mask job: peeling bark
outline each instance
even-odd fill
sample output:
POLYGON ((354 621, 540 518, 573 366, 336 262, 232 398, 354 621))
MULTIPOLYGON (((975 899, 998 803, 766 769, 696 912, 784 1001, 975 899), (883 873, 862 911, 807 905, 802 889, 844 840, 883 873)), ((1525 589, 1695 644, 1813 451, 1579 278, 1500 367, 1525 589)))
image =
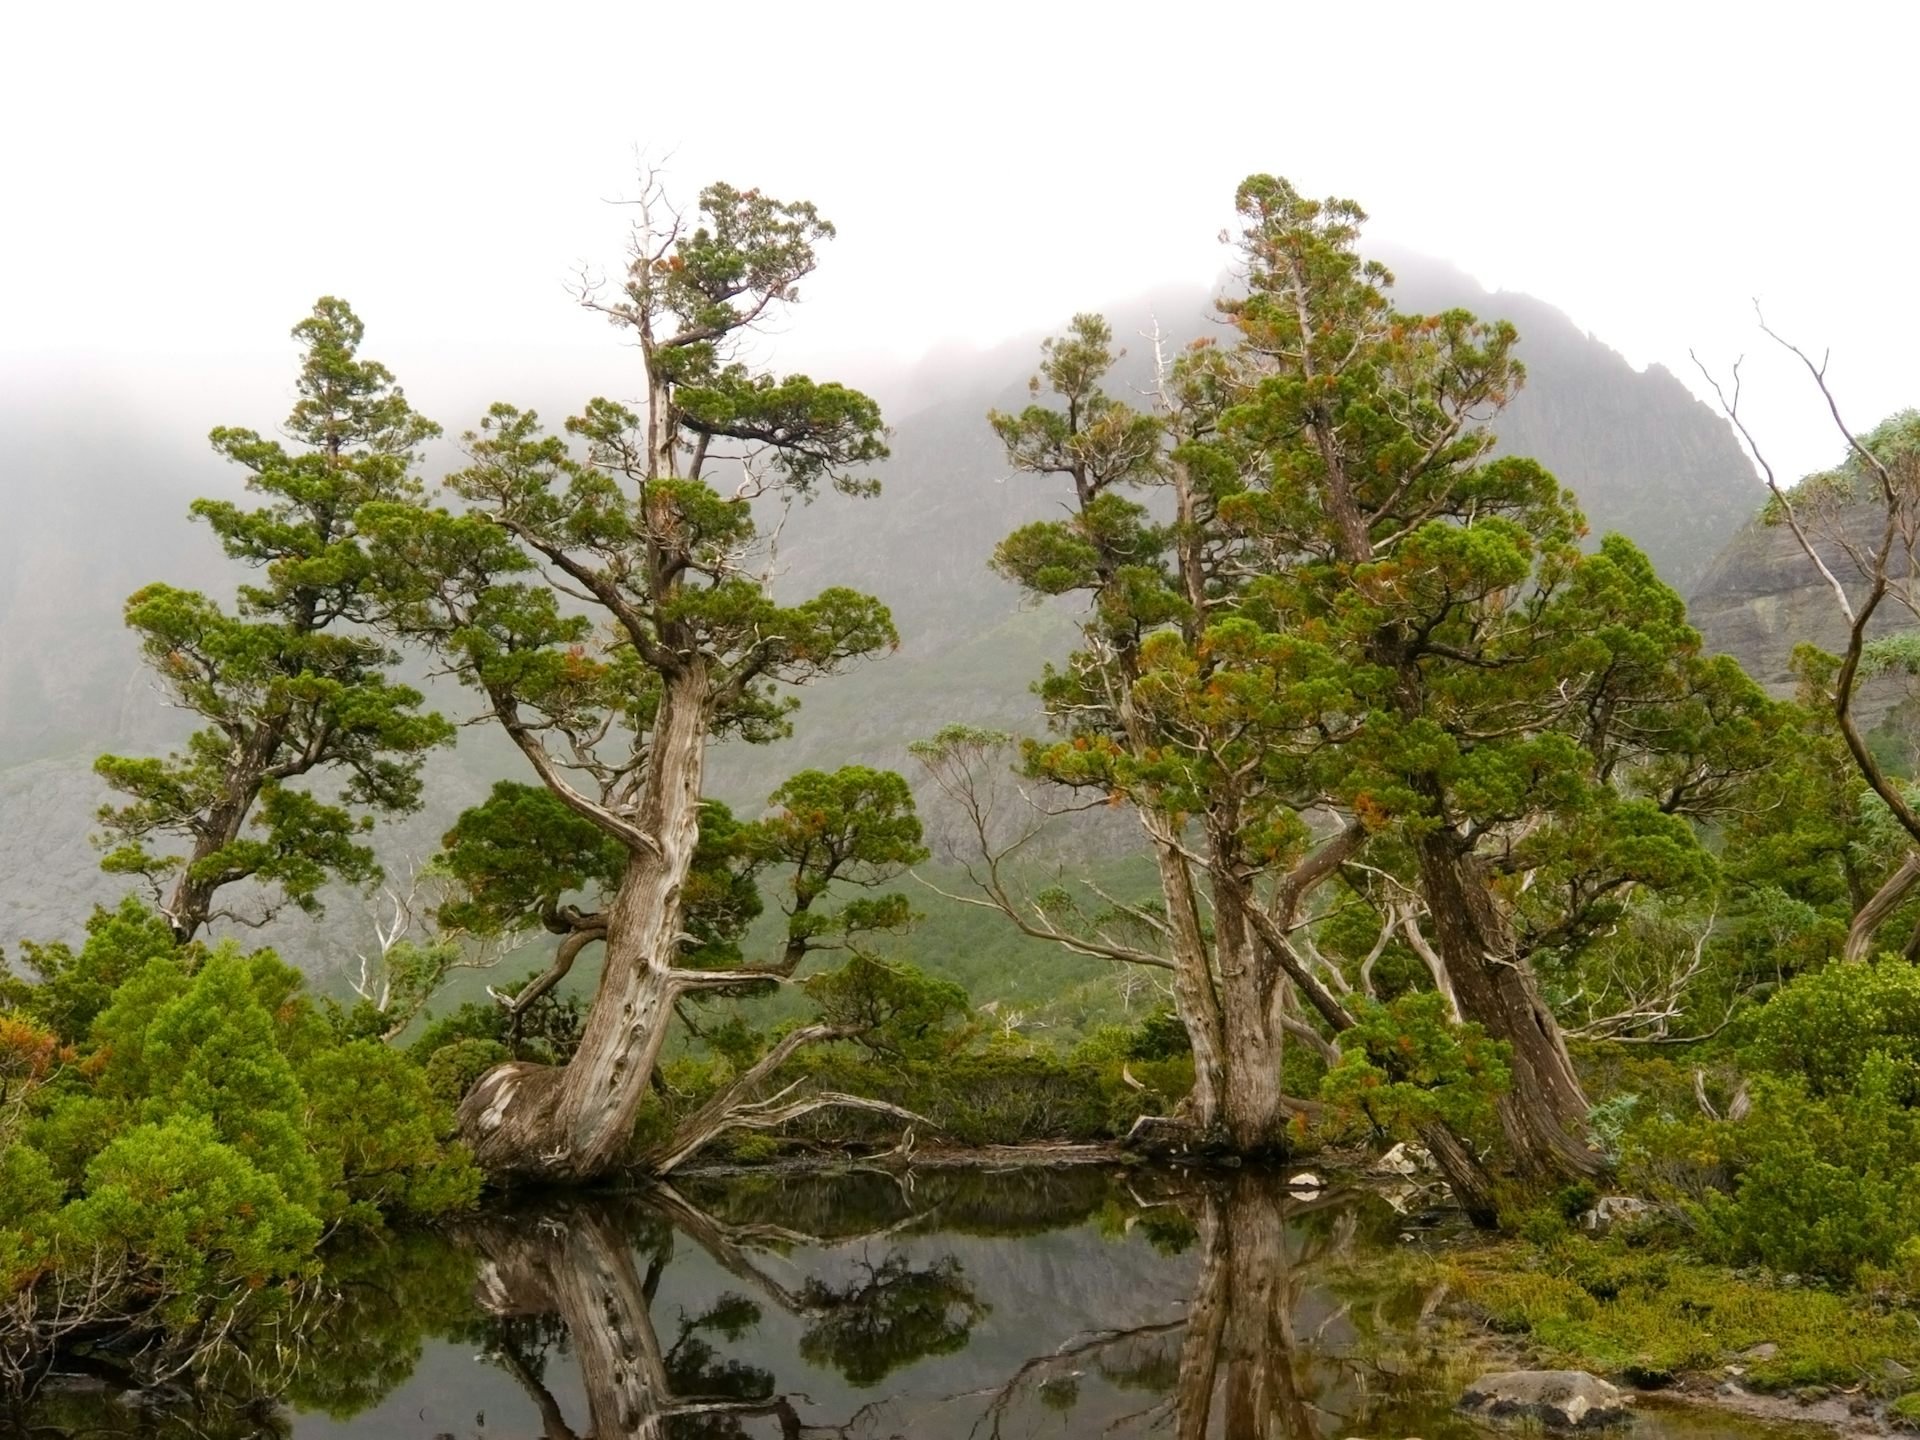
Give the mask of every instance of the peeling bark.
POLYGON ((676 972, 683 893, 698 838, 698 819, 710 703, 705 668, 694 661, 670 679, 655 728, 637 820, 655 840, 654 849, 636 848, 607 911, 605 962, 580 1047, 564 1067, 548 1067, 516 1062, 489 1071, 462 1102, 457 1116, 461 1134, 485 1172, 498 1179, 576 1182, 604 1175, 625 1150, 674 1011, 674 1002, 688 985, 690 972, 676 972))
POLYGON ((1607 1171, 1604 1155, 1585 1143, 1590 1105, 1572 1065, 1557 1021, 1541 996, 1530 968, 1516 956, 1511 932, 1472 857, 1461 853, 1450 833, 1439 831, 1423 836, 1417 844, 1422 883, 1434 924, 1434 945, 1452 979, 1461 1016, 1510 1046, 1511 1085, 1499 1104, 1502 1125, 1514 1163, 1524 1176, 1541 1179, 1596 1177, 1607 1171))

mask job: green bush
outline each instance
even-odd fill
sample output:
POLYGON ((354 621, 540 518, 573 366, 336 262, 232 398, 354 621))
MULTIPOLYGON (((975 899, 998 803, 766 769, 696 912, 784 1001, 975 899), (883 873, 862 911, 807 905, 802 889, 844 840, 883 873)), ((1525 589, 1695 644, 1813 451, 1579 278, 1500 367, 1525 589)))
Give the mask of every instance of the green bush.
POLYGON ((1778 1270, 1850 1280, 1865 1266, 1891 1268, 1904 1244, 1920 1234, 1920 1117, 1895 1100, 1901 1071, 1883 1052, 1874 1051, 1864 1060, 1854 1087, 1847 1093, 1818 1098, 1796 1077, 1756 1081, 1753 1114, 1740 1124, 1716 1127, 1737 1177, 1731 1193, 1709 1192, 1692 1209, 1709 1253, 1734 1261, 1756 1261, 1778 1270))
POLYGON ((1488 1126, 1494 1104, 1509 1082, 1506 1046, 1488 1039, 1478 1026, 1453 1022, 1444 997, 1428 991, 1408 993, 1386 1003, 1355 999, 1359 1022, 1339 1037, 1341 1060, 1326 1073, 1321 1089, 1322 1097, 1348 1119, 1361 1120, 1377 1134, 1412 1138, 1423 1125, 1439 1121, 1467 1134, 1488 1126))
POLYGON ((469 1207, 478 1198, 483 1178, 464 1150, 447 1150, 441 1139, 447 1123, 445 1106, 435 1098, 428 1076, 404 1056, 373 1040, 362 1039, 321 1053, 304 1067, 300 1077, 307 1101, 307 1120, 323 1184, 323 1213, 332 1218, 350 1204, 365 1220, 375 1221, 380 1213, 430 1216, 469 1207))
POLYGON ((200 1115, 182 1115, 136 1127, 111 1142, 88 1167, 87 1194, 59 1212, 55 1233, 61 1259, 86 1271, 103 1262, 122 1273, 124 1288, 156 1297, 160 1314, 171 1329, 185 1328, 273 1282, 309 1271, 322 1229, 318 1216, 287 1198, 277 1181, 219 1138, 212 1124, 200 1115))
POLYGON ((1775 1074, 1800 1076, 1815 1097, 1843 1094, 1855 1088, 1871 1053, 1883 1054, 1890 1069, 1890 1099, 1902 1105, 1920 1104, 1920 967, 1886 958, 1874 964, 1835 964, 1797 978, 1779 990, 1750 1020, 1744 1053, 1752 1067, 1775 1074))
POLYGON ((302 977, 267 951, 246 955, 231 945, 159 948, 160 927, 133 905, 97 915, 78 954, 50 946, 36 952, 41 983, 10 989, 0 1031, 0 1295, 24 1326, 15 1348, 30 1353, 69 1322, 73 1297, 162 1331, 196 1333, 313 1269, 320 1238, 344 1221, 370 1230, 392 1215, 434 1215, 464 1208, 476 1199, 481 1180, 465 1151, 448 1143, 452 1117, 418 1064, 357 1033, 353 1019, 308 997, 302 977))

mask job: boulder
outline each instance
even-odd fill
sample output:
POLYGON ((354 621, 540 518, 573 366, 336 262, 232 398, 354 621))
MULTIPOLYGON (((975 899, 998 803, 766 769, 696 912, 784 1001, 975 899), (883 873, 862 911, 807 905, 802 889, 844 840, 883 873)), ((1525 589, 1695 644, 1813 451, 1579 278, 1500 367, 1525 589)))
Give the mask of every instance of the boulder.
POLYGON ((1375 1173, 1411 1178, 1430 1171, 1434 1168, 1431 1158, 1423 1148, 1402 1142, 1395 1145, 1375 1162, 1372 1168, 1375 1173))
POLYGON ((1396 1212, 1402 1215, 1410 1215, 1417 1204, 1423 1201, 1429 1192, 1427 1188, 1404 1180, 1379 1185, 1375 1191, 1396 1212))
POLYGON ((1632 1196, 1605 1196, 1581 1216, 1582 1227, 1588 1230, 1603 1232, 1621 1221, 1634 1219, 1649 1213, 1655 1208, 1651 1202, 1632 1196))
POLYGON ((1315 1173, 1303 1171, 1292 1176, 1288 1182, 1288 1190, 1295 1192, 1318 1192, 1324 1188, 1322 1180, 1315 1173))
POLYGON ((1474 1381, 1460 1398, 1459 1409, 1491 1419, 1533 1420, 1553 1429, 1591 1429, 1627 1420, 1631 1398, 1615 1386, 1584 1371, 1556 1371, 1518 1371, 1487 1374, 1474 1381))

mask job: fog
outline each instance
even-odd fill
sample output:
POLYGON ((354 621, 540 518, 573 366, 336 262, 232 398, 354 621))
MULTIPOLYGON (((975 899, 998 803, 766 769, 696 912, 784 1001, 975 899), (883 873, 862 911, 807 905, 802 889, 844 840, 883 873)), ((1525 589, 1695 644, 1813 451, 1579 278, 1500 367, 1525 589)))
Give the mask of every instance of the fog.
POLYGON ((1221 272, 1234 183, 1256 169, 1359 199, 1374 214, 1372 237, 1449 258, 1486 284, 1541 295, 1640 364, 1661 362, 1699 390, 1689 349, 1721 368, 1748 352, 1754 424, 1788 473, 1831 461, 1837 448, 1817 400, 1753 329, 1753 297, 1784 331, 1834 355, 1834 384, 1859 424, 1916 399, 1909 350, 1920 299, 1901 279, 1918 200, 1907 182, 1914 12, 1845 3, 1781 14, 1730 5, 1494 6, 1379 5, 961 6, 338 5, 13 6, 5 23, 0 178, 10 220, 0 232, 0 381, 12 392, 92 394, 196 436, 215 422, 263 423, 282 412, 292 361, 285 331, 320 292, 347 296, 370 324, 368 350, 391 363, 426 410, 457 429, 474 397, 622 393, 625 360, 614 334, 568 299, 575 266, 618 264, 637 155, 661 160, 680 195, 715 177, 815 201, 841 229, 785 332, 767 339, 778 361, 888 389, 917 356, 983 345, 1156 285, 1207 282, 1221 272))

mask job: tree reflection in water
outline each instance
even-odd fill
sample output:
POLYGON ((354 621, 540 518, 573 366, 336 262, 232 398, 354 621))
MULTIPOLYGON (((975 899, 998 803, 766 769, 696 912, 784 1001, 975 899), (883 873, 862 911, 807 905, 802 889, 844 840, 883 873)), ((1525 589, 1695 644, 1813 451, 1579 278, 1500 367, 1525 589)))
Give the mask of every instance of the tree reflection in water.
MULTIPOLYGON (((890 1241, 914 1232, 1025 1235, 1094 1218, 1115 1231, 1143 1232, 1163 1251, 1184 1251, 1193 1274, 1191 1294, 1163 1320, 1057 1338, 994 1386, 940 1396, 908 1383, 833 1424, 803 1414, 808 1402, 781 1394, 773 1371, 722 1355, 716 1341, 740 1342, 770 1305, 804 1321, 799 1358, 836 1369, 851 1386, 875 1386, 920 1360, 962 1349, 987 1312, 953 1255, 915 1262, 900 1248, 858 1261, 849 1280, 782 1280, 769 1260, 823 1239, 783 1224, 717 1216, 669 1188, 617 1210, 575 1203, 528 1222, 477 1227, 483 1305, 497 1319, 489 1353, 533 1395, 550 1440, 607 1440, 614 1436, 728 1437, 767 1433, 813 1437, 937 1433, 1005 1440, 1017 1435, 1082 1433, 1074 1418, 1095 1382, 1106 1391, 1101 1414, 1082 1416, 1098 1433, 1303 1440, 1404 1420, 1428 1435, 1453 1432, 1444 1401, 1421 1389, 1422 1364, 1363 1335, 1396 1333, 1393 1324, 1360 1324, 1328 1285, 1368 1254, 1353 1196, 1295 1197, 1272 1177, 1236 1176, 1206 1181, 1154 1174, 980 1187, 941 1182, 927 1196, 875 1194, 855 1209, 871 1229, 834 1235, 828 1243, 890 1241), (668 1344, 656 1332, 652 1300, 677 1239, 695 1245, 752 1293, 724 1295, 702 1314, 681 1316, 668 1344), (589 1429, 569 1430, 541 1380, 536 1356, 513 1342, 513 1326, 532 1313, 560 1317, 588 1395, 589 1429)), ((809 1195, 804 1186, 781 1207, 790 1216, 829 1214, 828 1190, 809 1195)), ((723 1191, 736 1218, 762 1209, 737 1191, 723 1191)), ((1027 1330, 1044 1331, 1045 1316, 1008 1317, 1027 1330)), ((1378 1308, 1393 1297, 1382 1291, 1363 1297, 1378 1308)))
POLYGON ((727 1225, 663 1187, 638 1204, 571 1202, 531 1217, 505 1217, 470 1227, 468 1236, 483 1258, 477 1295, 489 1317, 486 1352, 524 1388, 538 1410, 547 1440, 610 1440, 619 1436, 722 1440, 745 1435, 744 1420, 770 1418, 783 1436, 827 1436, 835 1428, 803 1425, 788 1397, 776 1394, 772 1371, 721 1354, 713 1340, 738 1341, 760 1322, 763 1300, 809 1322, 798 1344, 804 1359, 838 1369, 853 1386, 870 1385, 923 1357, 962 1348, 983 1310, 951 1255, 919 1265, 892 1251, 844 1285, 810 1277, 795 1287, 779 1279, 759 1258, 770 1243, 819 1245, 818 1238, 780 1227, 727 1225), (727 1293, 698 1315, 681 1315, 671 1341, 663 1344, 652 1310, 660 1279, 672 1258, 677 1236, 691 1240, 763 1298, 727 1293), (570 1427, 545 1378, 546 1358, 564 1342, 574 1357, 588 1402, 588 1428, 570 1427))
MULTIPOLYGON (((714 1440, 777 1435, 789 1440, 1110 1435, 1325 1440, 1351 1434, 1466 1435, 1433 1382, 1439 1340, 1419 1338, 1428 1297, 1380 1279, 1399 1225, 1378 1201, 1290 1195, 1276 1176, 1197 1177, 1162 1171, 1039 1170, 692 1179, 633 1198, 563 1200, 481 1216, 450 1235, 381 1240, 343 1256, 289 1366, 270 1367, 256 1353, 201 1381, 190 1413, 135 1412, 117 1397, 49 1396, 29 1433, 47 1436, 231 1437, 303 1433, 302 1410, 348 1421, 408 1383, 441 1415, 464 1406, 457 1357, 477 1351, 527 1397, 532 1411, 477 1419, 460 1437, 541 1434, 548 1440, 714 1440), (793 1388, 825 1368, 843 1382, 823 1406, 793 1388), (433 1341, 446 1342, 434 1367, 414 1368, 433 1341)), ((412 1400, 378 1432, 411 1436, 412 1400)), ((420 1410, 419 1440, 450 1434, 420 1410)))
POLYGON ((1392 1244, 1394 1240, 1362 1233, 1363 1206, 1354 1195, 1296 1196, 1273 1176, 1235 1176, 1185 1182, 1160 1181, 1158 1202, 1129 1187, 1141 1220, 1156 1224, 1159 1239, 1192 1251, 1199 1262, 1190 1296, 1178 1320, 1075 1336, 1028 1362, 989 1398, 973 1434, 988 1440, 1059 1430, 1040 1421, 1035 1410, 1073 1411, 1094 1376, 1113 1389, 1157 1397, 1116 1416, 1103 1416, 1088 1433, 1170 1435, 1180 1440, 1308 1440, 1350 1434, 1471 1435, 1471 1428, 1450 1412, 1450 1395, 1434 1388, 1441 1352, 1416 1334, 1438 1296, 1369 1284, 1361 1274, 1368 1242, 1392 1244), (1358 1291, 1340 1304, 1336 1291, 1358 1291))

